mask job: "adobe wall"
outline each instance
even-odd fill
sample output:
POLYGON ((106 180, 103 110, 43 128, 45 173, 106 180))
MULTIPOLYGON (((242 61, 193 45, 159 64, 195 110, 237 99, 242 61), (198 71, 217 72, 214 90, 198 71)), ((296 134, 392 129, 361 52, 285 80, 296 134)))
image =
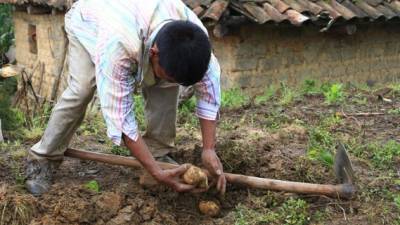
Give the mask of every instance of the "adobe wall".
MULTIPOLYGON (((30 15, 24 12, 15 11, 13 16, 14 24, 16 51, 16 59, 18 63, 26 68, 28 75, 33 72, 32 80, 35 91, 40 96, 49 100, 54 89, 58 86, 55 82, 62 72, 65 50, 66 52, 67 41, 64 30, 64 14, 52 15, 51 14, 45 15, 30 15), (34 30, 36 34, 36 44, 34 40, 32 40, 32 33, 34 30), (37 45, 36 47, 37 51, 33 51, 34 45, 37 45)), ((61 83, 65 83, 65 73, 61 79, 61 83)), ((61 94, 59 90, 57 94, 61 94)))
POLYGON ((220 39, 213 38, 213 47, 223 69, 222 83, 224 88, 236 86, 259 89, 273 83, 284 81, 290 84, 299 84, 305 79, 313 79, 325 81, 356 82, 364 82, 368 80, 374 82, 400 81, 400 26, 393 24, 389 25, 378 25, 358 26, 355 35, 342 35, 335 33, 322 33, 314 28, 300 27, 286 27, 246 26, 233 31, 231 35, 220 39))

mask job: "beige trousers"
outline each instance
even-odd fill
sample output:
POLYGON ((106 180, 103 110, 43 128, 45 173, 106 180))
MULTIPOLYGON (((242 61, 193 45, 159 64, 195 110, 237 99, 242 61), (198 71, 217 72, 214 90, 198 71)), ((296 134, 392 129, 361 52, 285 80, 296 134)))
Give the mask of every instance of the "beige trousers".
MULTIPOLYGON (((69 38, 69 72, 68 85, 65 91, 63 92, 53 110, 45 131, 40 141, 31 148, 30 155, 35 158, 45 158, 53 160, 61 160, 75 132, 84 118, 87 106, 93 97, 96 89, 95 74, 95 68, 86 49, 82 46, 71 30, 66 26, 66 30, 69 38)), ((151 86, 143 87, 142 91, 145 102, 145 115, 147 123, 147 129, 144 137, 152 152, 155 157, 163 156, 169 152, 174 146, 177 105, 179 90, 179 85, 161 81, 151 86)))

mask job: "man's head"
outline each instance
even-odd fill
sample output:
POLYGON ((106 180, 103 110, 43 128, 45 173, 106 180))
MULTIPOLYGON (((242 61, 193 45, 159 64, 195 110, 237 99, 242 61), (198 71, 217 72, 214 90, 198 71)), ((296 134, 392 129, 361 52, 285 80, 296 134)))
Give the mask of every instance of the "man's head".
POLYGON ((194 84, 202 79, 207 70, 211 55, 211 45, 207 35, 200 27, 193 23, 186 21, 174 21, 168 23, 162 27, 155 38, 155 42, 151 49, 150 60, 152 64, 154 73, 157 77, 181 84, 187 86, 194 84))

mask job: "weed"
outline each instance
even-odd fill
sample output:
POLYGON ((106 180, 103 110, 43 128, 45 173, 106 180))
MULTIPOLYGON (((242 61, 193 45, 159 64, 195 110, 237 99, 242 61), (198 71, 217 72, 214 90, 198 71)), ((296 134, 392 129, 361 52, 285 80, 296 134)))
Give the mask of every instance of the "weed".
POLYGON ((100 192, 100 187, 97 181, 96 180, 92 180, 88 182, 83 186, 87 189, 95 192, 98 193, 100 192))
POLYGON ((144 105, 144 100, 142 96, 140 95, 135 95, 134 98, 135 105, 134 110, 135 108, 135 113, 136 121, 140 130, 145 130, 146 125, 144 105))
POLYGON ((243 93, 241 89, 237 88, 233 88, 222 92, 221 105, 222 107, 229 108, 236 108, 240 107, 244 105, 249 101, 249 97, 243 93))
POLYGON ((392 109, 388 110, 388 113, 394 115, 400 115, 400 108, 396 108, 398 109, 392 109))
POLYGON ((288 105, 292 103, 295 99, 296 95, 295 91, 287 86, 285 83, 281 83, 280 86, 281 96, 279 102, 280 105, 288 105))
POLYGON ((316 82, 317 81, 313 80, 306 79, 303 83, 301 89, 302 94, 305 95, 310 95, 319 94, 321 92, 319 88, 317 87, 316 82))
POLYGON ((191 98, 182 103, 179 107, 178 112, 179 118, 182 123, 183 123, 184 127, 190 129, 196 127, 198 127, 199 120, 198 119, 194 114, 196 106, 196 101, 194 97, 191 97, 191 98))
POLYGON ((130 153, 128 149, 127 148, 115 145, 113 145, 111 149, 111 153, 117 155, 126 156, 130 156, 130 153))
POLYGON ((262 95, 256 96, 255 101, 256 104, 264 104, 273 97, 276 91, 276 87, 272 85, 269 85, 264 91, 262 95))
POLYGON ((363 95, 359 93, 357 94, 352 98, 352 102, 358 105, 367 105, 368 101, 367 97, 363 96, 363 95))
POLYGON ((370 144, 367 148, 372 154, 372 162, 376 168, 387 169, 392 168, 394 159, 396 156, 400 156, 400 143, 399 143, 394 140, 391 140, 382 145, 375 143, 370 144))
POLYGON ((343 85, 341 84, 332 84, 331 86, 327 88, 322 88, 325 89, 323 92, 325 98, 325 102, 328 104, 337 104, 343 101, 344 97, 343 85))
POLYGON ((272 211, 260 212, 250 208, 242 204, 238 204, 235 209, 234 213, 235 221, 234 225, 251 225, 264 224, 275 223, 275 225, 278 221, 278 214, 272 211))
POLYGON ((400 210, 400 194, 396 194, 398 195, 395 195, 394 200, 394 202, 397 208, 400 210))
POLYGON ((331 129, 336 127, 342 124, 343 121, 341 117, 334 115, 327 117, 322 120, 321 123, 321 127, 324 129, 331 129))
POLYGON ((12 18, 11 14, 12 10, 12 6, 8 4, 1 4, 0 7, 0 24, 2 24, 0 27, 0 65, 4 64, 5 62, 3 58, 2 57, 4 53, 8 50, 9 46, 11 46, 14 40, 13 39, 13 33, 12 18))
POLYGON ((300 199, 289 198, 281 207, 279 211, 283 218, 282 218, 285 225, 302 225, 307 224, 310 219, 307 210, 308 212, 308 205, 304 200, 300 199))
POLYGON ((320 127, 316 127, 318 128, 314 128, 308 133, 310 133, 308 150, 307 151, 307 157, 311 160, 317 160, 321 162, 325 165, 329 167, 333 166, 333 157, 332 150, 334 147, 334 139, 328 131, 320 127))

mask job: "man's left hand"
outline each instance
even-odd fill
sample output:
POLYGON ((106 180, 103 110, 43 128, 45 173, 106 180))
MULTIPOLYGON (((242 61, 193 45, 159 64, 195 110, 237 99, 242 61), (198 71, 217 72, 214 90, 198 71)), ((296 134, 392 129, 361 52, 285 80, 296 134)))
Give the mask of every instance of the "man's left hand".
POLYGON ((226 180, 225 176, 223 172, 223 166, 214 149, 204 149, 202 153, 202 162, 205 167, 210 173, 213 177, 215 177, 217 181, 216 186, 217 190, 219 191, 221 195, 225 195, 226 185, 226 180))

